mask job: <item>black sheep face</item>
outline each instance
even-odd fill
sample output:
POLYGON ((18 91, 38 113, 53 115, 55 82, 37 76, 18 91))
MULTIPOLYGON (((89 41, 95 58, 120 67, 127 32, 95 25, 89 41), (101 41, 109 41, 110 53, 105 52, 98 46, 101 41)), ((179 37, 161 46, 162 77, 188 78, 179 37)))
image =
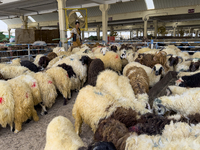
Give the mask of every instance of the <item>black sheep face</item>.
POLYGON ((178 64, 179 60, 179 58, 177 57, 172 57, 172 56, 168 59, 170 63, 169 64, 170 66, 174 66, 178 64))
POLYGON ((88 63, 89 57, 87 56, 82 56, 80 60, 82 63, 82 65, 86 65, 84 64, 88 65, 88 63))
POLYGON ((200 64, 199 60, 198 62, 191 62, 190 67, 189 65, 189 70, 190 72, 194 72, 199 69, 200 64))
POLYGON ((117 46, 113 46, 115 45, 111 46, 111 51, 117 52, 117 46))
POLYGON ((111 142, 97 142, 93 144, 88 147, 88 150, 116 150, 116 149, 113 143, 111 142))
POLYGON ((44 56, 40 58, 39 62, 39 66, 44 67, 42 68, 46 68, 48 66, 49 60, 46 56, 44 56))

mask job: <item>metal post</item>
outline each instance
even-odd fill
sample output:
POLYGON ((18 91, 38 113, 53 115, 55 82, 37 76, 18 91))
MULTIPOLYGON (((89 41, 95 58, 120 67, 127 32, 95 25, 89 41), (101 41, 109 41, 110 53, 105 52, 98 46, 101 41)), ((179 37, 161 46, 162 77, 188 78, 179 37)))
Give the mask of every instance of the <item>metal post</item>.
POLYGON ((151 49, 153 49, 153 38, 151 41, 151 49))
POLYGON ((30 62, 30 44, 28 44, 28 58, 30 62))

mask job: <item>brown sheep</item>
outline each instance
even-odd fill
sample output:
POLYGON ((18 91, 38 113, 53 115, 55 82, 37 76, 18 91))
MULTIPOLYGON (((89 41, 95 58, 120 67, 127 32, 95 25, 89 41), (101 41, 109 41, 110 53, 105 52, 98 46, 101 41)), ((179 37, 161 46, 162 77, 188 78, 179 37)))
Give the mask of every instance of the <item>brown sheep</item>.
POLYGON ((48 53, 47 57, 49 58, 49 62, 50 61, 58 56, 55 52, 52 52, 48 53))
POLYGON ((131 85, 135 94, 136 95, 146 93, 150 92, 149 91, 149 80, 148 76, 146 72, 143 68, 134 66, 132 67, 131 67, 127 70, 125 75, 129 78, 130 82, 131 85))

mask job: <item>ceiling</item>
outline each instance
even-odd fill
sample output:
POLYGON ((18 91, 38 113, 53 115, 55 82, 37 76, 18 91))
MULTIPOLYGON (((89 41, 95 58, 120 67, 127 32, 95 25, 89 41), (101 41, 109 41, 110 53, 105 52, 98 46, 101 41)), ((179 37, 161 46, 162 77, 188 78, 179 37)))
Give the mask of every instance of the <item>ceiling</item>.
MULTIPOLYGON (((54 10, 57 10, 57 0, 0 0, 0 1, 4 3, 0 3, 0 17, 7 25, 14 24, 20 24, 21 22, 19 15, 31 15, 37 22, 48 21, 58 21, 58 13, 54 10)), ((69 8, 71 7, 75 8, 88 7, 88 17, 102 16, 102 14, 97 5, 107 3, 112 5, 108 12, 109 15, 120 14, 132 12, 136 12, 143 11, 147 10, 146 5, 144 0, 67 0, 65 5, 69 8)), ((200 5, 200 0, 154 0, 155 9, 161 9, 178 7, 189 6, 193 6, 200 5)), ((163 16, 157 17, 150 17, 150 21, 156 19, 162 22, 179 21, 200 20, 200 14, 188 14, 184 15, 163 16)), ((132 24, 139 23, 143 22, 141 18, 137 18, 139 19, 125 20, 109 22, 109 25, 120 24, 132 24)), ((99 22, 95 23, 89 24, 89 26, 96 26, 99 22)))

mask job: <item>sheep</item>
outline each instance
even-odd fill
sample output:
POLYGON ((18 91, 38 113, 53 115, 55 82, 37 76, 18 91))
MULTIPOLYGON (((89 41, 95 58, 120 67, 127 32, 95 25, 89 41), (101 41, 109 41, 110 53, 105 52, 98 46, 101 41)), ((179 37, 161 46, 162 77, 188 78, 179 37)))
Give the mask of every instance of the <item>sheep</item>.
MULTIPOLYGON (((147 106, 142 103, 141 104, 141 99, 136 99, 135 96, 134 92, 129 82, 129 80, 127 77, 123 76, 118 76, 117 73, 114 72, 110 70, 105 70, 99 74, 97 78, 96 87, 101 90, 108 93, 114 97, 120 104, 128 109, 129 108, 135 109, 136 111, 141 113, 142 114, 148 112, 145 108, 147 106)), ((148 101, 148 97, 146 94, 146 96, 142 97, 144 101, 148 101)))
POLYGON ((183 76, 190 76, 195 74, 200 73, 200 70, 198 70, 194 72, 179 72, 177 76, 179 78, 183 76))
POLYGON ((22 62, 21 60, 20 65, 27 68, 31 71, 35 72, 35 73, 39 71, 39 68, 33 63, 27 60, 23 61, 22 62))
POLYGON ((53 50, 53 52, 57 54, 58 53, 62 51, 65 51, 65 48, 63 47, 55 47, 53 50))
POLYGON ((76 74, 79 78, 81 82, 81 86, 82 88, 87 78, 87 68, 84 64, 83 66, 80 60, 79 61, 79 56, 74 54, 75 55, 72 55, 69 57, 64 58, 53 65, 52 67, 54 67, 64 63, 68 65, 72 66, 73 69, 76 74))
POLYGON ((180 56, 170 54, 166 55, 171 57, 169 58, 168 59, 168 66, 172 68, 169 70, 171 71, 175 71, 178 64, 180 63, 180 65, 183 61, 183 58, 180 56), (181 62, 179 62, 179 59, 181 59, 181 62), (173 69, 174 70, 172 70, 172 69, 173 69))
POLYGON ((192 56, 192 58, 200 58, 200 52, 195 52, 192 56))
MULTIPOLYGON (((75 130, 77 134, 80 134, 81 130, 81 126, 83 121, 91 127, 93 132, 95 132, 98 127, 98 123, 99 123, 101 119, 105 119, 109 117, 117 111, 117 110, 120 111, 119 107, 125 111, 130 111, 127 116, 127 113, 119 113, 122 120, 128 117, 130 119, 125 119, 129 122, 131 122, 131 120, 135 120, 136 116, 136 112, 131 109, 127 109, 123 106, 119 103, 110 95, 100 90, 99 90, 95 87, 89 85, 81 89, 77 97, 74 105, 72 110, 72 114, 75 120, 75 130)), ((119 116, 115 116, 118 117, 119 119, 119 116)))
POLYGON ((106 150, 104 149, 109 150, 117 150, 113 144, 114 143, 108 142, 103 142, 105 141, 101 142, 97 142, 93 144, 91 144, 88 146, 88 150, 106 150))
POLYGON ((79 150, 79 148, 84 147, 86 147, 81 139, 75 132, 73 125, 70 120, 62 116, 57 116, 59 117, 55 117, 48 125, 46 132, 46 142, 45 149, 43 150, 56 150, 54 149, 64 150, 68 149, 69 150, 79 150))
POLYGON ((57 96, 57 92, 54 84, 53 83, 53 79, 46 73, 42 72, 39 72, 34 74, 29 74, 38 81, 39 86, 42 99, 43 105, 43 107, 41 115, 43 115, 46 111, 45 112, 46 108, 45 107, 51 108, 52 106, 55 102, 55 100, 57 96))
POLYGON ((198 82, 200 78, 200 73, 195 73, 197 74, 194 74, 190 76, 183 76, 179 78, 180 79, 176 81, 176 83, 178 86, 185 87, 200 87, 200 83, 198 82))
POLYGON ((45 72, 53 79, 53 82, 58 90, 61 92, 64 98, 64 104, 65 106, 67 102, 67 98, 70 99, 71 99, 71 82, 69 78, 69 76, 67 72, 67 71, 60 67, 54 67, 49 69, 45 72))
POLYGON ((74 90, 79 91, 80 90, 80 86, 81 84, 79 78, 77 77, 75 72, 74 72, 72 67, 68 65, 67 66, 64 62, 63 64, 58 65, 58 67, 61 67, 66 70, 68 74, 71 81, 71 90, 74 90))
POLYGON ((58 55, 54 52, 50 52, 51 53, 48 53, 47 57, 49 58, 49 62, 50 61, 57 57, 58 55))
POLYGON ((127 55, 126 59, 127 59, 129 63, 135 61, 136 58, 138 57, 139 53, 135 52, 127 52, 126 57, 127 55))
POLYGON ((13 65, 20 66, 21 64, 20 65, 21 59, 19 58, 15 58, 17 59, 13 59, 11 65, 13 65))
POLYGON ((117 72, 119 73, 117 74, 121 74, 120 72, 122 69, 122 62, 119 55, 114 52, 110 51, 106 53, 104 57, 102 54, 95 54, 95 57, 101 59, 103 61, 105 69, 111 68, 112 69, 117 72))
POLYGON ((6 124, 9 124, 12 132, 13 129, 14 115, 14 113, 15 101, 13 97, 13 93, 11 88, 8 82, 0 80, 0 88, 1 86, 0 95, 0 113, 1 111, 0 119, 0 123, 3 128, 4 128, 8 125, 6 124))
POLYGON ((38 64, 41 57, 46 56, 44 54, 40 54, 36 56, 34 62, 33 62, 38 68, 39 66, 39 64, 38 64))
POLYGON ((125 66, 124 70, 123 68, 123 72, 124 76, 125 74, 129 68, 133 67, 134 66, 143 68, 146 72, 148 76, 149 80, 149 86, 152 87, 158 82, 159 82, 159 81, 161 77, 161 75, 164 71, 164 69, 162 65, 160 64, 156 64, 153 68, 152 70, 151 68, 140 64, 141 63, 136 62, 132 62, 125 66))
POLYGON ((68 56, 63 55, 61 56, 59 56, 55 58, 49 62, 47 67, 45 68, 50 68, 57 62, 61 60, 66 57, 68 56))
MULTIPOLYGON (((194 90, 192 91, 196 90, 200 90, 200 88, 187 88, 176 86, 168 86, 167 91, 168 89, 171 93, 173 95, 177 94, 180 95, 187 91, 191 91, 194 90)), ((168 94, 167 96, 169 96, 168 94)))
POLYGON ((138 53, 142 53, 152 50, 149 48, 143 48, 141 49, 140 49, 136 52, 138 53))
POLYGON ((183 69, 186 71, 194 72, 198 70, 199 70, 200 62, 199 58, 189 58, 185 60, 185 63, 188 62, 187 65, 187 69, 183 69))
POLYGON ((44 56, 40 57, 38 64, 40 68, 41 66, 43 70, 45 68, 48 66, 48 65, 50 61, 48 57, 44 56))
POLYGON ((17 133, 22 130, 22 123, 31 118, 32 116, 34 121, 38 121, 39 119, 39 118, 35 109, 34 108, 34 104, 32 94, 30 89, 28 85, 25 83, 17 79, 14 79, 7 81, 9 84, 11 88, 13 93, 13 97, 15 101, 14 110, 14 117, 15 129, 14 133, 17 133))
POLYGON ((93 86, 97 85, 96 84, 97 77, 101 71, 102 72, 104 69, 104 63, 99 59, 91 59, 90 57, 86 56, 82 56, 82 58, 80 60, 82 61, 82 65, 87 65, 87 72, 88 78, 87 76, 88 84, 93 86))
POLYGON ((163 96, 155 99, 153 103, 153 107, 156 113, 162 115, 166 113, 167 111, 172 110, 186 117, 189 115, 193 115, 198 112, 199 112, 199 108, 200 104, 198 100, 199 98, 199 90, 189 90, 191 91, 187 91, 180 95, 168 96, 163 96))
POLYGON ((0 71, 0 72, 3 76, 5 79, 10 79, 14 78, 23 74, 27 74, 32 72, 27 68, 22 66, 9 66, 2 68, 0 71))

